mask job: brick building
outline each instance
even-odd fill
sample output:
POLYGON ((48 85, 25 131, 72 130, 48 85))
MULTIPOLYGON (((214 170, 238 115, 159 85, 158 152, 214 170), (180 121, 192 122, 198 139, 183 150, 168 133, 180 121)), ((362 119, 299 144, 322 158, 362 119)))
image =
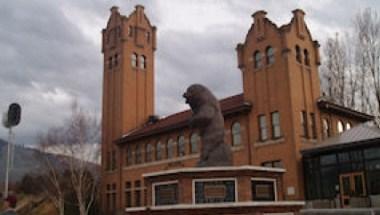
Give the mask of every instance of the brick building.
MULTIPOLYGON (((371 120, 371 116, 332 103, 321 97, 318 68, 320 64, 319 45, 312 37, 304 21, 304 12, 298 9, 293 11, 293 17, 289 23, 279 27, 268 19, 265 11, 257 11, 252 16, 254 21, 246 36, 245 41, 237 45, 237 64, 243 78, 243 93, 219 100, 225 119, 225 141, 232 146, 234 166, 251 165, 273 167, 280 167, 286 169, 283 180, 283 200, 304 200, 304 190, 302 164, 300 151, 319 144, 323 139, 341 132, 359 123, 371 120)), ((120 15, 117 7, 111 7, 111 15, 103 32, 102 51, 104 56, 102 144, 102 207, 107 211, 123 210, 127 207, 136 207, 146 205, 148 195, 141 175, 157 171, 195 166, 199 156, 200 141, 197 131, 188 127, 188 120, 191 115, 189 110, 177 113, 164 118, 154 116, 154 53, 156 49, 156 29, 145 14, 143 6, 138 5, 129 16, 120 15)))

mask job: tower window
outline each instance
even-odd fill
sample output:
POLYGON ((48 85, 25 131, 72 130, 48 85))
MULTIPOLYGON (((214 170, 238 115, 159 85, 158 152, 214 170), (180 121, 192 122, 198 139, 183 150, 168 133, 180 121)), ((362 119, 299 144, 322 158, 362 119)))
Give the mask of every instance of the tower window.
POLYGON ((185 139, 183 135, 182 135, 178 137, 178 156, 184 156, 185 154, 185 139))
POLYGON ((267 130, 266 119, 265 115, 260 115, 258 118, 259 124, 259 128, 260 140, 263 141, 267 140, 268 136, 267 138, 267 130))
POLYGON ((314 140, 317 136, 316 125, 315 120, 316 122, 315 118, 315 114, 314 113, 310 113, 310 124, 312 131, 311 129, 312 133, 312 138, 314 138, 314 140))
POLYGON ((273 64, 275 59, 274 58, 274 50, 270 45, 266 50, 266 61, 267 65, 269 65, 273 64))
POLYGON ((304 49, 304 59, 305 65, 309 66, 310 64, 309 54, 307 49, 304 49))
POLYGON ((301 50, 299 46, 297 44, 295 48, 296 50, 296 58, 297 62, 302 63, 302 59, 301 50))
POLYGON ((131 56, 131 66, 135 68, 136 66, 137 68, 137 54, 135 53, 134 52, 131 56))
POLYGON ((190 152, 193 153, 197 153, 198 151, 198 145, 200 138, 198 134, 197 133, 193 133, 191 136, 190 141, 191 145, 190 146, 190 152))
POLYGON ((279 112, 274 112, 271 114, 272 126, 272 136, 273 138, 277 138, 281 137, 281 133, 280 120, 280 116, 279 112))
POLYGON ((241 127, 239 122, 234 122, 236 123, 233 123, 232 127, 231 131, 232 129, 232 145, 235 146, 240 145, 241 143, 241 127))
POLYGON ((149 44, 150 40, 150 32, 146 32, 145 37, 146 35, 146 40, 149 44))
POLYGON ((146 69, 146 57, 143 55, 141 55, 139 59, 140 67, 140 69, 146 69))
POLYGON ((331 137, 330 136, 330 130, 329 121, 327 119, 323 119, 322 121, 323 131, 323 138, 331 137))
POLYGON ((256 51, 254 55, 254 68, 258 69, 259 68, 262 66, 261 63, 261 59, 262 57, 260 52, 258 51, 256 51))
POLYGON ((128 28, 128 36, 131 37, 133 36, 133 28, 134 27, 130 26, 128 28))
POLYGON ((302 133, 301 136, 308 137, 308 132, 307 119, 307 115, 306 111, 301 111, 301 129, 302 133))

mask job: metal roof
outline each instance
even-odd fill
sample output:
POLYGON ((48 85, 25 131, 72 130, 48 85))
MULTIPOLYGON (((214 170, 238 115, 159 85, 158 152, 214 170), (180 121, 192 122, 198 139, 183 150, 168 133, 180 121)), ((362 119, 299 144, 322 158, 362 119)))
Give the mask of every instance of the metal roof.
POLYGON ((315 146, 302 151, 302 154, 306 154, 311 153, 324 151, 328 150, 337 149, 344 147, 361 145, 364 143, 371 143, 375 142, 380 144, 380 130, 378 127, 369 125, 364 123, 362 123, 350 129, 345 131, 338 135, 327 139, 315 146))

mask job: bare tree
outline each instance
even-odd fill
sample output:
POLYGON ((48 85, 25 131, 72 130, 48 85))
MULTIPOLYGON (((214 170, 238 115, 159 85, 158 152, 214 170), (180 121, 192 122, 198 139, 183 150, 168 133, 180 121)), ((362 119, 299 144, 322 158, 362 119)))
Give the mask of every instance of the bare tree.
POLYGON ((53 201, 60 213, 63 214, 62 201, 64 202, 65 190, 63 187, 62 178, 65 171, 66 178, 63 181, 70 182, 70 187, 74 191, 79 212, 80 215, 87 215, 96 198, 98 181, 98 167, 97 162, 100 154, 98 145, 100 133, 99 124, 94 116, 86 112, 74 102, 72 108, 70 117, 65 121, 64 125, 59 127, 50 129, 45 135, 41 135, 40 142, 40 146, 46 152, 57 154, 58 162, 46 161, 44 166, 49 168, 48 175, 51 184, 55 189, 50 192, 49 196, 53 201))

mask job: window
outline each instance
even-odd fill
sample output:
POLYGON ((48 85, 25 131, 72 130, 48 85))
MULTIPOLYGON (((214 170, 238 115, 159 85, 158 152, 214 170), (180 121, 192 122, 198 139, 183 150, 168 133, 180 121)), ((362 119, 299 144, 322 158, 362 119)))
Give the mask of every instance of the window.
POLYGON ((275 59, 274 58, 274 50, 270 45, 266 50, 266 61, 267 65, 269 65, 273 64, 275 59))
POLYGON ((259 128, 260 140, 263 141, 267 140, 268 136, 267 138, 267 130, 266 119, 265 115, 260 115, 259 118, 259 128))
POLYGON ((145 37, 146 35, 146 40, 149 44, 150 40, 150 32, 146 32, 145 37))
POLYGON ((133 28, 134 27, 130 26, 128 28, 128 36, 131 37, 133 36, 133 28))
POLYGON ((111 170, 115 170, 116 168, 116 162, 117 164, 116 159, 116 151, 114 150, 112 150, 111 157, 111 170))
POLYGON ((307 49, 304 49, 304 61, 305 65, 309 66, 310 64, 309 54, 307 49))
POLYGON ((135 207, 137 207, 141 206, 141 183, 138 179, 136 182, 135 180, 135 207))
POLYGON ((161 160, 162 158, 162 150, 163 146, 161 142, 159 140, 156 146, 156 160, 161 160))
POLYGON ((131 56, 131 66, 135 68, 136 66, 137 68, 137 54, 135 53, 134 52, 131 56))
POLYGON ((283 168, 283 164, 281 160, 276 160, 274 161, 267 161, 262 163, 261 166, 268 167, 279 168, 283 168))
POLYGON ((277 138, 281 137, 281 133, 280 120, 280 116, 279 112, 274 112, 271 114, 272 122, 272 136, 273 138, 277 138))
POLYGON ((231 129, 232 131, 232 145, 234 146, 241 145, 241 127, 239 122, 235 122, 235 124, 234 122, 231 129))
POLYGON ((153 154, 153 147, 151 143, 148 143, 146 146, 146 159, 145 157, 146 162, 151 162, 153 159, 152 152, 153 154))
POLYGON ((255 201, 276 201, 276 189, 275 180, 269 179, 254 179, 251 181, 252 193, 252 200, 255 201))
POLYGON ((169 159, 174 157, 175 143, 173 140, 174 139, 169 139, 167 143, 167 158, 169 159))
POLYGON ((109 57, 108 60, 107 64, 108 62, 108 69, 112 69, 112 57, 109 57))
POLYGON ((190 153, 197 153, 198 151, 198 145, 200 138, 198 134, 197 133, 193 133, 191 136, 190 141, 190 153))
POLYGON ((297 62, 302 63, 301 49, 300 48, 297 44, 295 48, 296 50, 296 58, 297 62))
POLYGON ((132 149, 130 145, 129 144, 126 148, 126 166, 128 166, 132 165, 133 161, 132 149))
POLYGON ((178 137, 178 156, 184 156, 185 154, 185 139, 183 135, 182 135, 178 137))
POLYGON ((314 113, 310 113, 310 126, 312 130, 310 131, 312 131, 312 135, 311 135, 313 139, 316 139, 317 137, 316 125, 315 120, 315 115, 314 113))
POLYGON ((141 55, 139 59, 140 67, 140 69, 146 69, 146 57, 143 55, 141 55))
POLYGON ((131 207, 132 205, 132 199, 131 186, 131 182, 125 182, 125 207, 131 207))
POLYGON ((116 208, 116 184, 114 183, 113 182, 112 187, 110 191, 112 197, 111 200, 111 210, 115 210, 116 208))
POLYGON ((136 145, 135 156, 135 164, 139 164, 142 163, 142 148, 140 144, 138 144, 136 145))
POLYGON ((337 125, 337 131, 338 133, 342 133, 344 130, 343 124, 342 121, 338 120, 337 125))
POLYGON ((345 128, 346 130, 350 130, 351 128, 352 127, 350 122, 347 122, 345 128))
POLYGON ((324 139, 330 137, 330 130, 329 121, 326 119, 322 119, 322 126, 323 132, 322 130, 323 137, 324 139))
POLYGON ((301 119, 301 136, 306 137, 310 136, 308 134, 307 116, 307 115, 306 111, 301 111, 301 117, 300 115, 301 119))
POLYGON ((254 55, 254 68, 258 69, 259 68, 262 66, 261 63, 261 59, 262 57, 260 52, 258 51, 256 51, 254 55))

